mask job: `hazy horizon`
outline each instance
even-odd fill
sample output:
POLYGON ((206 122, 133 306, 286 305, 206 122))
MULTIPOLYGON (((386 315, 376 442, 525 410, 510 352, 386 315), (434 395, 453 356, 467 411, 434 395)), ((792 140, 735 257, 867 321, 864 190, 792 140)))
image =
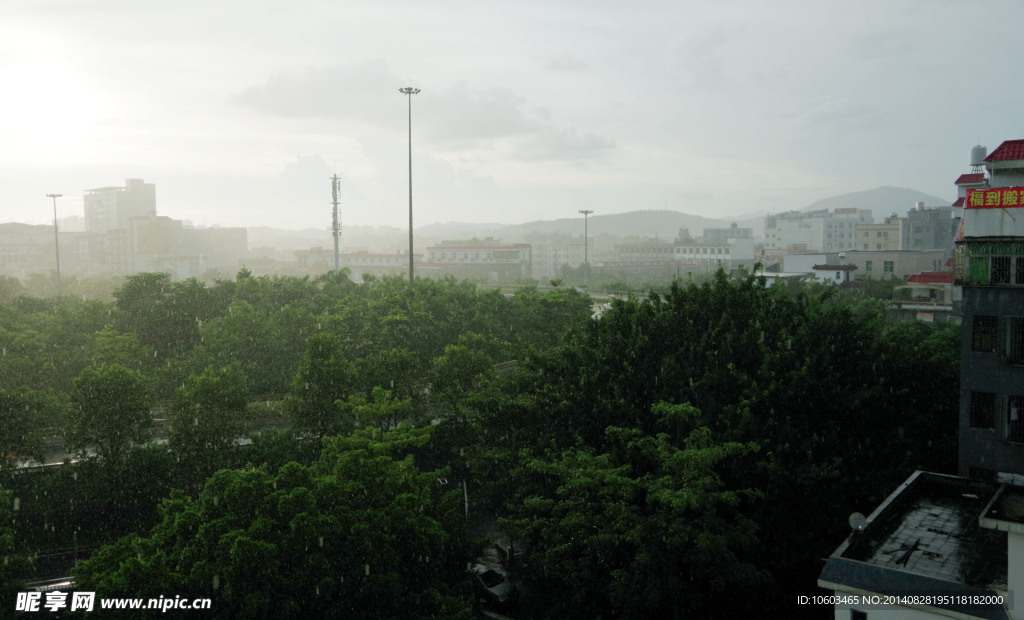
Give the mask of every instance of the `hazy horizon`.
POLYGON ((330 227, 330 175, 341 176, 342 225, 408 226, 408 100, 397 89, 409 85, 423 90, 412 98, 414 227, 454 221, 511 224, 573 216, 583 207, 604 214, 666 209, 716 219, 738 218, 755 211, 801 209, 819 199, 886 185, 955 199, 955 178, 968 170, 968 150, 978 142, 992 150, 1013 134, 1023 86, 1007 79, 1024 46, 1014 30, 1024 6, 1007 0, 977 5, 954 1, 910 0, 832 6, 805 0, 766 5, 749 0, 719 4, 655 1, 625 5, 531 1, 501 8, 444 1, 427 5, 399 1, 335 3, 308 0, 263 9, 236 2, 157 5, 100 0, 88 3, 46 1, 0 6, 0 73, 7 95, 0 104, 0 221, 52 223, 52 203, 44 194, 59 192, 58 217, 82 215, 82 191, 139 178, 156 185, 158 213, 202 226, 263 226, 291 230, 330 227))

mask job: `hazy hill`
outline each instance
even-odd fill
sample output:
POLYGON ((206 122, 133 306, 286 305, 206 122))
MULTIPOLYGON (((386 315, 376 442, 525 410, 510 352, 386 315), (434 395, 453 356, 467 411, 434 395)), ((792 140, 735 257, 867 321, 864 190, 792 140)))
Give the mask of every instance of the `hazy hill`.
MULTIPOLYGON (((644 210, 625 213, 604 215, 596 214, 590 215, 588 227, 591 235, 604 234, 658 236, 669 240, 674 239, 680 228, 687 227, 693 236, 701 235, 705 228, 728 227, 732 220, 719 220, 668 210, 644 210)), ((543 221, 537 221, 502 227, 496 233, 505 241, 520 241, 533 234, 562 234, 570 236, 581 236, 584 231, 584 219, 582 215, 577 217, 543 221)))
POLYGON ((949 206, 954 200, 950 198, 942 198, 926 194, 913 189, 885 186, 870 190, 849 193, 816 201, 801 211, 809 211, 823 209, 852 208, 871 209, 877 222, 881 222, 883 218, 895 213, 900 216, 906 216, 907 212, 913 209, 915 202, 924 202, 926 207, 949 206))

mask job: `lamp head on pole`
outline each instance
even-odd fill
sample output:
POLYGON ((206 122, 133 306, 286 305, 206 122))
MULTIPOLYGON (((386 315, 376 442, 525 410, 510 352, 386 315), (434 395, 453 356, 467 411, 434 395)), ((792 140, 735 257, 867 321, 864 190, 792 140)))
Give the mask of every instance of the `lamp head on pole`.
POLYGON ((399 92, 406 95, 414 95, 420 93, 420 89, 416 88, 409 87, 399 88, 399 92))

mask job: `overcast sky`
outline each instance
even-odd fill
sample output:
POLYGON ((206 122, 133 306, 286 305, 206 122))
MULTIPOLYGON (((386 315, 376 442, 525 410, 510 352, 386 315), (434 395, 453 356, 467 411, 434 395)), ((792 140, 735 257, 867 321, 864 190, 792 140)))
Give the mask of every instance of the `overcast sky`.
POLYGON ((991 151, 1004 139, 1024 138, 1020 64, 1024 56, 1024 4, 1016 0, 978 2, 931 0, 644 2, 521 0, 516 2, 296 0, 286 2, 90 0, 11 0, 0 3, 0 221, 52 222, 49 193, 61 193, 59 216, 82 215, 82 191, 140 178, 156 184, 158 213, 202 225, 330 228, 330 175, 342 178, 342 220, 348 224, 408 225, 408 99, 397 91, 408 84, 423 90, 412 99, 413 184, 416 225, 453 221, 513 223, 572 216, 585 207, 598 214, 664 208, 712 217, 802 208, 816 199, 890 184, 955 199, 955 177, 968 170, 969 149, 979 141, 991 151))

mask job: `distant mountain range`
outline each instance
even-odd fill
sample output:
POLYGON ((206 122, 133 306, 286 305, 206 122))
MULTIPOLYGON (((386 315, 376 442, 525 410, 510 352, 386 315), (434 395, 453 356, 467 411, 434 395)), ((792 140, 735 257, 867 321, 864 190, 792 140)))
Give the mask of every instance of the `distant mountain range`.
MULTIPOLYGON (((611 234, 623 235, 658 236, 671 240, 675 237, 681 228, 686 228, 694 235, 700 235, 705 228, 729 227, 730 220, 712 219, 670 210, 643 210, 618 214, 590 215, 586 225, 590 235, 611 234)), ((562 218, 554 220, 527 222, 523 224, 501 227, 497 232, 503 239, 514 239, 524 241, 535 235, 555 235, 578 236, 583 234, 585 224, 583 216, 572 218, 562 218)))
POLYGON ((887 186, 875 189, 849 193, 816 201, 801 211, 809 211, 823 209, 851 208, 872 209, 876 223, 893 213, 904 217, 908 211, 913 209, 915 202, 923 202, 926 207, 949 206, 953 203, 951 199, 933 196, 912 189, 887 186))

